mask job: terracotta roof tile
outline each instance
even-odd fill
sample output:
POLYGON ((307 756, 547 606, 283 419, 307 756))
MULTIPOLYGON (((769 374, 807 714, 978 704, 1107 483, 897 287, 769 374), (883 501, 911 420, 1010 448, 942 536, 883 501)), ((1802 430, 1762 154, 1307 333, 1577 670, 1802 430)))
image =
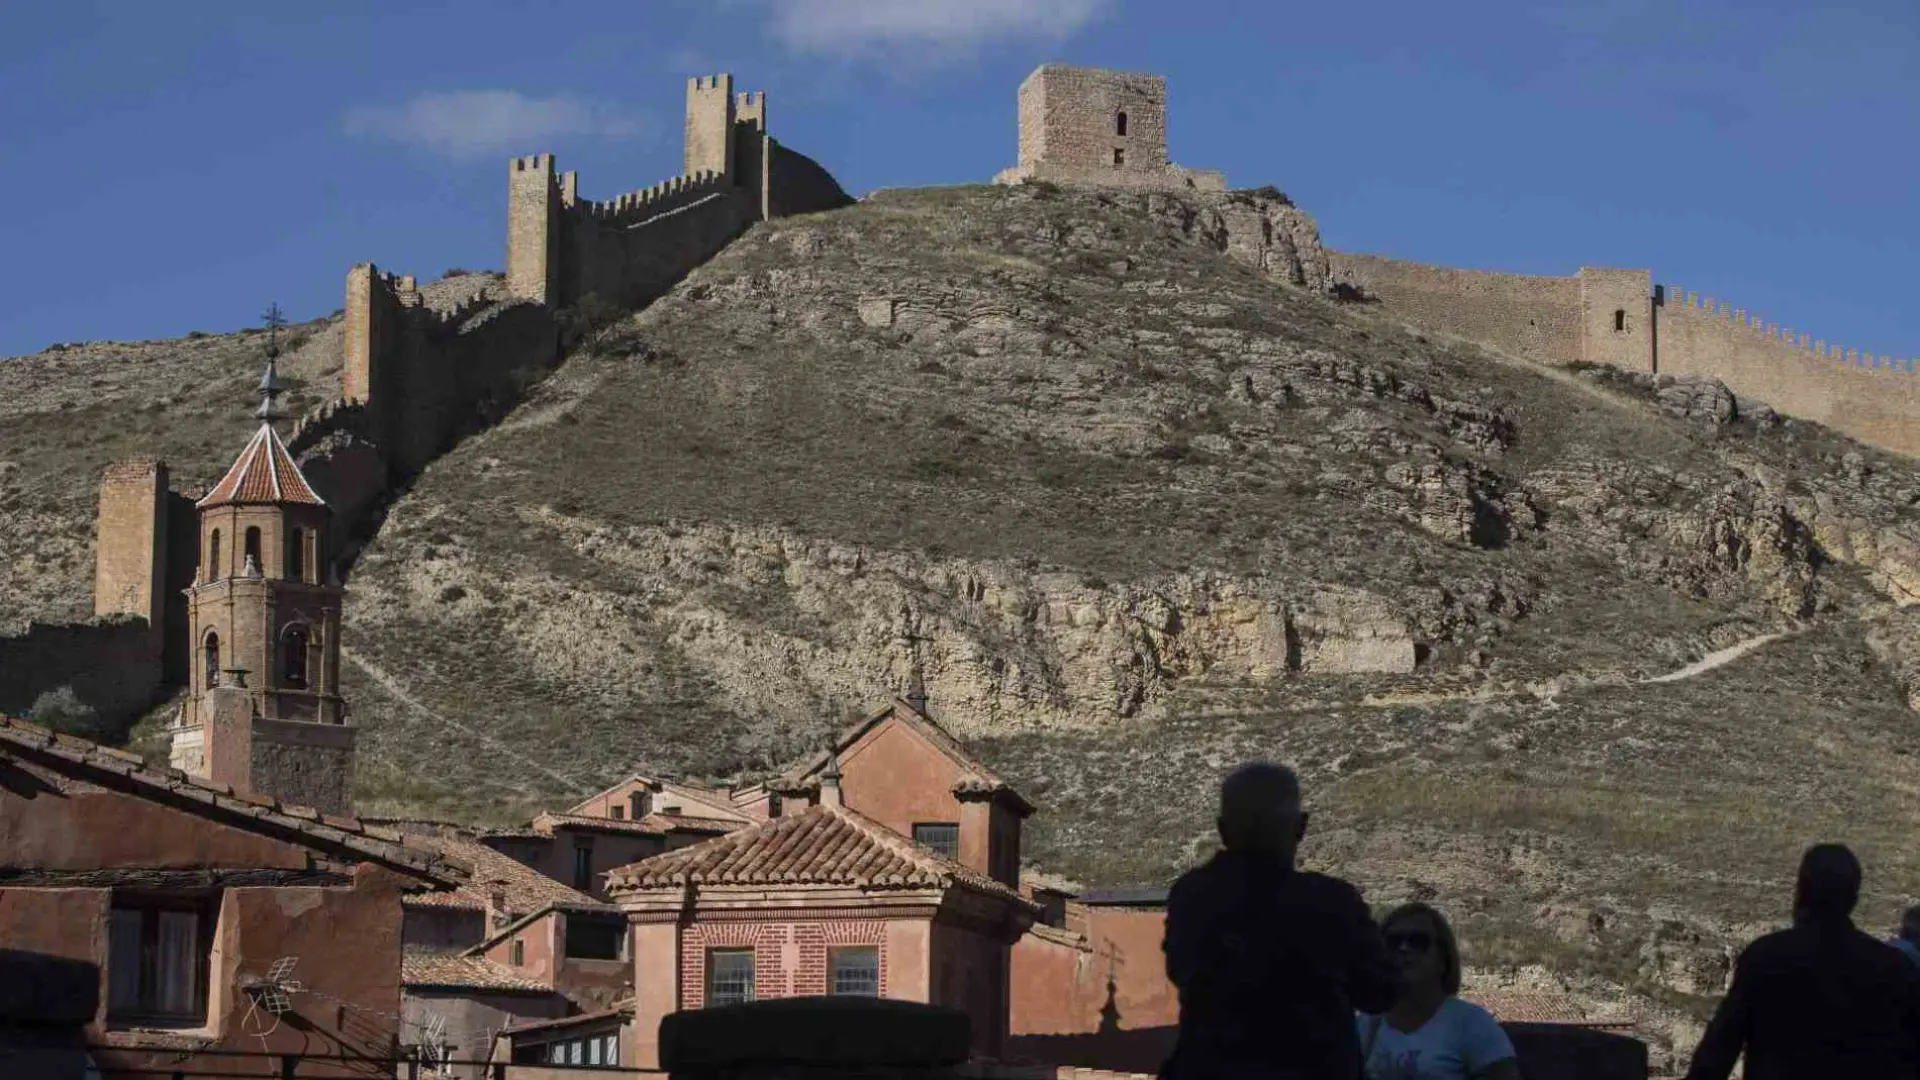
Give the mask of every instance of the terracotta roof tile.
POLYGON ((225 475, 195 504, 199 509, 229 504, 300 504, 324 506, 324 502, 309 484, 271 424, 263 423, 225 475))
POLYGON ((498 889, 506 914, 517 918, 554 906, 611 910, 611 906, 599 901, 533 869, 479 841, 459 836, 426 834, 413 836, 412 840, 473 867, 468 880, 450 893, 416 894, 405 898, 406 906, 487 910, 490 895, 498 889))
POLYGON ((770 885, 811 884, 853 885, 873 889, 962 886, 1000 897, 1026 908, 1038 910, 1015 890, 985 875, 941 857, 846 807, 816 806, 795 814, 650 858, 610 872, 609 887, 613 893, 694 883, 770 885))
POLYGON ((746 828, 749 823, 708 817, 690 816, 682 814, 652 813, 642 819, 642 823, 653 827, 663 832, 692 832, 710 834, 723 834, 746 828))
POLYGON ((242 828, 285 836, 289 841, 330 850, 351 858, 380 863, 434 885, 450 889, 467 879, 468 866, 437 851, 409 842, 395 842, 369 831, 354 819, 334 818, 334 825, 320 825, 317 812, 264 797, 234 793, 232 788, 172 769, 157 769, 130 763, 126 754, 74 736, 60 735, 25 721, 0 714, 0 756, 19 756, 60 773, 131 789, 132 794, 194 813, 221 813, 245 821, 232 822, 242 828))
POLYGON ((551 986, 507 965, 481 957, 439 953, 408 951, 402 955, 402 982, 405 987, 423 989, 428 988, 535 991, 553 991, 551 986))
POLYGON ((544 837, 551 836, 556 828, 571 826, 602 831, 641 835, 663 835, 663 829, 648 825, 645 820, 617 819, 597 816, 547 812, 542 812, 531 820, 531 832, 544 837))
POLYGON ((1513 990, 1462 992, 1463 998, 1488 1010, 1496 1020, 1505 1023, 1539 1023, 1588 1026, 1614 1026, 1625 1023, 1592 1019, 1584 1009, 1565 994, 1549 991, 1513 990))

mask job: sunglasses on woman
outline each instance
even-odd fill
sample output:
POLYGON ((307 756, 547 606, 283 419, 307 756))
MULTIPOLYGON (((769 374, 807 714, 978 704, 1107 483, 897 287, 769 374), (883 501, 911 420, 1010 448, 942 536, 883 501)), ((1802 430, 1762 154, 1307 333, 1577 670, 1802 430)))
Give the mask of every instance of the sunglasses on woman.
POLYGON ((1385 934, 1385 942, 1389 949, 1402 952, 1424 953, 1433 946, 1433 935, 1423 931, 1398 931, 1385 934))

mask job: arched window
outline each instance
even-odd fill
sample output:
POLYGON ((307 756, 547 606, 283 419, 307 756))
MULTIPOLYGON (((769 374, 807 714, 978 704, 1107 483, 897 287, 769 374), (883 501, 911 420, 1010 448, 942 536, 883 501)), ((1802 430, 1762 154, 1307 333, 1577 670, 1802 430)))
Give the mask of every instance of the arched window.
POLYGON ((204 657, 204 676, 203 689, 209 690, 219 685, 220 665, 220 652, 218 634, 210 630, 205 637, 203 649, 204 657))
POLYGON ((1126 112, 1120 110, 1116 115, 1116 135, 1123 137, 1127 135, 1127 126, 1128 120, 1126 112))
POLYGON ((208 550, 206 581, 217 581, 225 576, 221 564, 221 540, 220 531, 216 528, 211 531, 208 550))
POLYGON ((244 551, 246 558, 250 560, 256 569, 261 567, 261 530, 256 526, 247 528, 244 537, 244 551))
POLYGON ((309 633, 305 625, 296 623, 286 627, 282 635, 282 659, 281 686, 291 689, 307 689, 307 676, 309 633))
POLYGON ((298 527, 289 530, 285 551, 285 578, 294 581, 305 581, 305 554, 306 532, 298 527))

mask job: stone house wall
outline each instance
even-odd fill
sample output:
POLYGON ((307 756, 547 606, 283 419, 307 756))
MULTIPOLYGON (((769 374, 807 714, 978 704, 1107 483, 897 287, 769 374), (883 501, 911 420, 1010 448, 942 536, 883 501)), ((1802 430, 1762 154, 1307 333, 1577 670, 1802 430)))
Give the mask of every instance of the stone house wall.
MULTIPOLYGON (((0 865, 57 879, 62 872, 87 884, 68 888, 11 885, 0 891, 0 946, 83 961, 100 970, 99 1012, 87 1028, 88 1042, 114 1049, 95 1052, 101 1064, 137 1067, 158 1051, 205 1049, 321 1053, 387 1053, 398 1033, 394 1020, 400 1001, 401 876, 371 864, 338 867, 329 882, 215 888, 205 1028, 183 1038, 180 1034, 129 1029, 108 1021, 108 914, 120 874, 137 883, 153 872, 242 870, 308 873, 312 866, 312 850, 127 794, 60 777, 17 761, 1 764, 10 781, 0 785, 0 824, 0 856, 0 865), (296 976, 308 989, 294 998, 294 1020, 262 1039, 248 1020, 242 977, 263 975, 275 959, 297 956, 296 976)), ((199 1059, 183 1052, 172 1067, 220 1071, 222 1059, 199 1059)), ((311 1075, 331 1075, 316 1065, 311 1075)))

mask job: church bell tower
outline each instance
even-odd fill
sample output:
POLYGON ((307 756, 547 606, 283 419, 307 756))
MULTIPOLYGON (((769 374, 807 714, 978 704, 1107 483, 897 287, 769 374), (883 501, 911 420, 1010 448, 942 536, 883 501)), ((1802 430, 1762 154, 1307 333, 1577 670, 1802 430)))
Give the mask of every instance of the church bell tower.
POLYGON ((274 426, 280 417, 275 400, 283 388, 276 375, 278 311, 270 311, 267 365, 258 388, 260 426, 227 472, 196 504, 199 520, 199 568, 187 593, 192 664, 191 696, 174 736, 173 765, 246 791, 273 796, 333 813, 349 813, 354 736, 339 689, 339 642, 342 589, 328 569, 325 542, 329 508, 305 478, 274 426))

